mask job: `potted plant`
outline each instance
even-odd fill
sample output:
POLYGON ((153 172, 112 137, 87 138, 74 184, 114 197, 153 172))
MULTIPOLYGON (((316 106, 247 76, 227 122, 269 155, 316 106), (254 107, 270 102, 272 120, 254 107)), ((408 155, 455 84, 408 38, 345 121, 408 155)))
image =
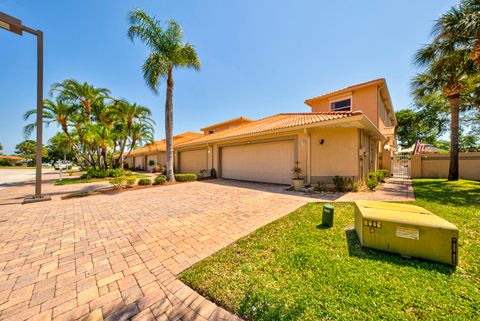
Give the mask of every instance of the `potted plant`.
POLYGON ((296 191, 301 190, 299 189, 303 186, 304 180, 304 179, 300 177, 301 172, 302 174, 302 170, 299 166, 299 161, 295 162, 295 166, 293 167, 292 172, 294 174, 294 178, 293 176, 292 180, 293 189, 296 191))
POLYGON ((199 172, 201 177, 207 177, 207 173, 208 173, 207 169, 201 169, 199 172))

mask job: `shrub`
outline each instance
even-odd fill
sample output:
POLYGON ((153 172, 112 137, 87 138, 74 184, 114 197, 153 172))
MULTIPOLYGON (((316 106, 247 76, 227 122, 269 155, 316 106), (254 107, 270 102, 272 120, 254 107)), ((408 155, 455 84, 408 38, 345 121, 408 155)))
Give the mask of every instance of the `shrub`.
POLYGON ((136 180, 136 178, 134 177, 127 177, 126 179, 125 177, 126 184, 129 186, 133 186, 135 184, 136 180))
POLYGON ((387 175, 387 170, 385 169, 381 169, 376 171, 377 177, 379 182, 385 182, 385 178, 387 175))
POLYGON ((197 175, 195 174, 175 174, 174 176, 176 181, 182 182, 191 181, 196 181, 197 179, 197 175))
POLYGON ((352 185, 352 191, 354 192, 358 192, 360 189, 360 184, 357 182, 353 182, 352 185))
POLYGON ((337 191, 339 192, 343 192, 347 190, 349 185, 351 184, 351 180, 348 178, 339 176, 335 176, 333 179, 333 182, 337 191))
POLYGON ((116 177, 112 179, 111 178, 110 182, 114 187, 114 189, 120 189, 124 186, 125 182, 125 178, 121 177, 116 177))
POLYGON ((162 185, 166 182, 166 178, 163 176, 162 175, 155 177, 155 178, 153 182, 153 185, 162 185))
POLYGON ((133 174, 130 170, 126 170, 123 172, 123 176, 129 177, 133 175, 133 174))
POLYGON ((379 182, 378 179, 377 173, 375 172, 372 172, 368 173, 366 178, 365 181, 366 186, 371 190, 374 190, 377 186, 379 182))
POLYGON ((23 164, 18 162, 19 163, 15 163, 15 166, 21 167, 19 166, 25 166, 23 164))
POLYGON ((123 169, 117 168, 119 169, 110 169, 106 171, 106 176, 109 177, 118 177, 123 175, 124 173, 123 169))
POLYGON ((148 163, 149 166, 154 166, 155 164, 154 160, 149 160, 148 163))
POLYGON ((13 165, 9 160, 5 159, 0 159, 0 166, 13 166, 13 165))
POLYGON ((88 174, 86 173, 83 174, 79 177, 82 179, 87 179, 88 178, 88 174))
POLYGON ((165 179, 165 182, 167 180, 167 176, 165 175, 159 175, 156 177, 161 177, 165 179))
POLYGON ((140 179, 139 179, 137 184, 141 186, 145 186, 153 184, 152 183, 151 179, 146 178, 142 178, 140 179))

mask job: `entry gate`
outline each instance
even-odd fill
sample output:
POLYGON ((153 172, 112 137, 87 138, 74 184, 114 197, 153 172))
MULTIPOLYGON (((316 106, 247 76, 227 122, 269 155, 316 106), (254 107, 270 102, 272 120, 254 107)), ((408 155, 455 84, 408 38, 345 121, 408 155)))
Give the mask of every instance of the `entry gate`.
POLYGON ((391 175, 392 177, 403 178, 410 178, 411 176, 411 153, 403 152, 396 152, 398 153, 394 153, 391 159, 391 175))

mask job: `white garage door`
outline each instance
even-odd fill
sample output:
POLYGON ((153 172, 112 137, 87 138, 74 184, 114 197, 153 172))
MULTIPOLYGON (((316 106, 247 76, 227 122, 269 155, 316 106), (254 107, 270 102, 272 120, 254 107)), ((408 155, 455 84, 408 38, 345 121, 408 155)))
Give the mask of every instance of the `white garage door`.
POLYGON ((226 178, 253 181, 283 184, 291 184, 291 180, 292 176, 291 171, 294 165, 294 145, 293 141, 284 141, 280 142, 251 144, 246 145, 227 147, 223 147, 221 152, 222 170, 222 177, 226 178))
POLYGON ((207 165, 207 153, 206 149, 199 150, 185 151, 180 152, 180 173, 192 173, 199 174, 200 170, 206 169, 207 165))
POLYGON ((133 167, 138 168, 143 168, 143 160, 144 156, 140 156, 138 157, 134 157, 134 162, 135 166, 133 167))

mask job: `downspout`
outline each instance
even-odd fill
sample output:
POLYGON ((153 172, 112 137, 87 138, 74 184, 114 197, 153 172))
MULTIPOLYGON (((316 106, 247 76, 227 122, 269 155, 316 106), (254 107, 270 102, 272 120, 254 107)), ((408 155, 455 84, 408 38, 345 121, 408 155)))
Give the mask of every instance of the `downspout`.
POLYGON ((304 131, 307 136, 307 155, 306 159, 307 165, 307 183, 310 184, 311 184, 311 133, 309 130, 305 129, 304 131))

